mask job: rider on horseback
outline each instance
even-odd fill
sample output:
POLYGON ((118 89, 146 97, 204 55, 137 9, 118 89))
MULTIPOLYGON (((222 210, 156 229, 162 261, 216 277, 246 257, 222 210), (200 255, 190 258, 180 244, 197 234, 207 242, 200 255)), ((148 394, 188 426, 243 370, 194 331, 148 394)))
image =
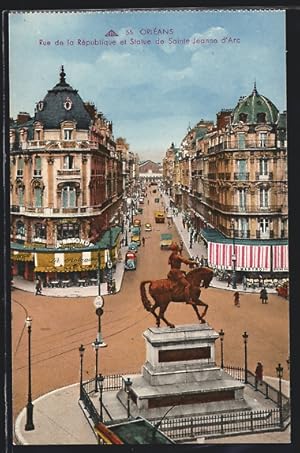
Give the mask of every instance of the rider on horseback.
POLYGON ((168 274, 168 278, 172 281, 181 286, 184 287, 184 294, 186 303, 189 304, 195 305, 195 302, 191 299, 190 294, 190 284, 185 277, 185 272, 181 270, 181 263, 189 265, 197 264, 195 261, 186 259, 182 257, 179 253, 179 248, 178 244, 173 242, 169 248, 173 251, 169 257, 168 264, 172 267, 168 274))

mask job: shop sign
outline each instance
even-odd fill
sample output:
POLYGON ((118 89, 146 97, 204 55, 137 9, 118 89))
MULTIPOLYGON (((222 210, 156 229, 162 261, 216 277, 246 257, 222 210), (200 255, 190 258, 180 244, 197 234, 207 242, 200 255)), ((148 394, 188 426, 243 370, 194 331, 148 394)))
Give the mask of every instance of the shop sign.
POLYGON ((68 245, 82 247, 94 247, 94 244, 87 240, 82 239, 78 238, 67 238, 69 239, 58 240, 57 243, 56 248, 60 248, 60 247, 68 245))

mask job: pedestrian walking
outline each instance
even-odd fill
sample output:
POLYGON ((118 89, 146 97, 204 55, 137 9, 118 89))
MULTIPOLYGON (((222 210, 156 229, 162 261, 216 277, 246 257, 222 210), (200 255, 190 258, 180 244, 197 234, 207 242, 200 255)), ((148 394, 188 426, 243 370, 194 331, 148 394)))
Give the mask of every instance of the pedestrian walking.
POLYGON ((145 239, 146 238, 142 237, 142 245, 145 246, 145 239))
POLYGON ((42 295, 42 282, 40 277, 37 277, 35 289, 36 290, 35 295, 42 295))
POLYGON ((229 287, 231 285, 232 279, 231 275, 228 273, 227 278, 227 287, 229 287))
POLYGON ((243 275, 242 281, 243 287, 244 292, 247 288, 247 279, 246 275, 243 275))
POLYGON ((183 247, 183 242, 181 239, 180 244, 179 251, 180 255, 182 255, 183 247))
POLYGON ((234 304, 236 307, 240 307, 240 296, 238 291, 237 290, 234 294, 234 304))
POLYGON ((260 297, 262 304, 267 304, 268 302, 268 294, 266 288, 264 287, 260 292, 260 297))
POLYGON ((255 371, 255 379, 256 385, 258 384, 262 385, 263 377, 263 366, 261 362, 258 362, 255 371))

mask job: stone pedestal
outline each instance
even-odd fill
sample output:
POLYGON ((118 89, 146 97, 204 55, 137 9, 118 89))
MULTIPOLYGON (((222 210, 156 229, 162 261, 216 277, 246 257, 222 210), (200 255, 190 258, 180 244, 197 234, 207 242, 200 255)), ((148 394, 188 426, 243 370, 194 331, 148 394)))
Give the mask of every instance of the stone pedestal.
MULTIPOLYGON (((249 409, 244 399, 244 385, 235 380, 217 366, 215 362, 215 340, 220 336, 207 324, 193 325, 179 326, 173 329, 168 328, 150 328, 143 334, 146 341, 146 361, 142 368, 142 375, 125 376, 131 378, 132 382, 130 393, 132 415, 139 415, 150 418, 162 417, 171 406, 170 415, 192 415, 234 410, 249 409)), ((125 405, 128 397, 123 389, 118 394, 119 400, 125 405)))

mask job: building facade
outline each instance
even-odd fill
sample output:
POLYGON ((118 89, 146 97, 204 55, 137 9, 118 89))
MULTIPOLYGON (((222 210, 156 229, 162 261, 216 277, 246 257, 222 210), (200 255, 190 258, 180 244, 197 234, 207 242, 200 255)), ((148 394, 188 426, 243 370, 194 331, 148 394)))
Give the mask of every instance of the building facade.
POLYGON ((179 190, 182 194, 181 207, 194 229, 200 232, 208 247, 208 261, 211 266, 243 272, 288 272, 288 192, 287 167, 286 112, 280 113, 274 104, 264 96, 258 93, 256 85, 249 96, 241 97, 234 109, 223 110, 217 114, 216 124, 203 122, 203 129, 197 137, 198 125, 187 134, 191 139, 183 138, 184 150, 179 158, 180 172, 179 190))
POLYGON ((103 270, 108 259, 115 261, 122 218, 122 197, 129 182, 124 184, 124 163, 129 166, 129 158, 118 148, 114 139, 112 122, 107 120, 103 114, 98 112, 93 104, 83 102, 77 91, 66 82, 66 75, 62 66, 59 81, 36 106, 33 119, 29 114, 19 114, 17 120, 11 120, 10 131, 10 152, 11 166, 10 179, 11 201, 11 241, 13 273, 31 281, 38 272, 45 283, 52 279, 65 278, 65 280, 92 276, 100 264, 103 270))

